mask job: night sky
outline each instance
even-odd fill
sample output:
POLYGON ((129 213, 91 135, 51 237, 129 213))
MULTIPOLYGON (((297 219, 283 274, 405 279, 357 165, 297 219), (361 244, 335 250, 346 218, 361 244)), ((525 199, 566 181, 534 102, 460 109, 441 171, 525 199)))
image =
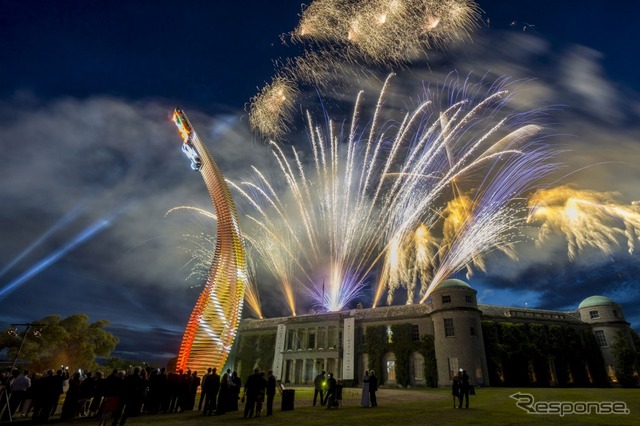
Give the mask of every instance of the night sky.
MULTIPOLYGON (((212 224, 201 216, 166 211, 182 204, 212 210, 204 184, 180 152, 180 139, 169 117, 176 104, 184 109, 211 150, 226 177, 232 180, 246 175, 249 164, 268 168, 267 149, 248 129, 245 105, 274 74, 274 60, 300 54, 300 48, 281 42, 281 35, 294 30, 302 7, 297 1, 92 1, 0 0, 0 142, 3 148, 0 157, 0 325, 32 321, 51 314, 89 313, 91 320, 107 319, 121 342, 113 355, 144 360, 166 359, 176 354, 186 322, 199 292, 200 280, 190 276, 189 235, 212 232, 212 224)), ((558 184, 571 184, 582 189, 614 192, 621 204, 640 199, 640 82, 637 26, 640 10, 634 2, 586 1, 485 1, 478 2, 484 13, 470 43, 431 55, 426 63, 403 71, 398 77, 413 83, 442 81, 449 73, 502 76, 529 81, 523 101, 548 106, 548 119, 554 129, 548 143, 557 144, 563 168, 558 184)), ((627 252, 624 243, 611 257, 592 252, 569 263, 562 240, 540 249, 524 243, 519 262, 490 264, 488 274, 476 274, 471 280, 481 303, 572 310, 587 296, 606 295, 621 303, 627 319, 637 330, 640 326, 640 258, 627 252)), ((266 283, 260 288, 267 316, 285 315, 277 290, 266 283)))

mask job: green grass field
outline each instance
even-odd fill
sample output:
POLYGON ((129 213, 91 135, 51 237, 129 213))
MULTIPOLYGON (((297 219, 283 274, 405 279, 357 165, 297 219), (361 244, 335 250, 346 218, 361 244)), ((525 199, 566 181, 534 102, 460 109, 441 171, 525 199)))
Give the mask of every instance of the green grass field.
MULTIPOLYGON (((241 412, 229 413, 223 416, 205 417, 197 412, 174 414, 146 415, 129 419, 126 425, 156 425, 183 426, 212 425, 302 425, 397 426, 420 425, 516 425, 553 424, 640 425, 640 389, 593 389, 479 388, 475 396, 470 396, 470 409, 452 409, 452 396, 448 390, 427 390, 381 389, 378 393, 378 408, 364 408, 359 406, 360 389, 345 388, 342 406, 336 409, 328 410, 320 406, 313 407, 311 403, 313 394, 311 388, 296 388, 294 411, 280 411, 281 398, 277 396, 274 405, 274 416, 243 419, 241 412), (517 401, 509 397, 517 392, 533 395, 536 403, 553 402, 618 401, 624 403, 630 414, 570 414, 562 416, 555 414, 530 414, 516 406, 517 401)), ((96 419, 80 419, 65 424, 99 423, 96 419)), ((579 404, 576 409, 585 409, 579 404)))

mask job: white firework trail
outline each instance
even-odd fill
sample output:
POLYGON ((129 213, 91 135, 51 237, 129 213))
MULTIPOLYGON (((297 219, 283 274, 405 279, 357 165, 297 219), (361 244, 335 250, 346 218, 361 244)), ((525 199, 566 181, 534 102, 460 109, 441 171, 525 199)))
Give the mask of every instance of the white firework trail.
MULTIPOLYGON (((524 220, 520 206, 524 193, 535 188, 535 184, 555 168, 549 163, 550 151, 535 143, 542 127, 524 122, 532 113, 510 114, 505 110, 512 96, 503 81, 491 86, 489 95, 482 95, 483 85, 464 84, 460 89, 448 87, 442 90, 453 102, 439 109, 440 96, 429 92, 422 103, 394 124, 382 119, 385 96, 389 85, 390 75, 383 86, 369 126, 361 127, 359 113, 363 95, 358 96, 351 124, 339 129, 331 120, 324 132, 308 113, 308 130, 313 160, 310 165, 304 164, 295 148, 289 157, 277 143, 272 143, 272 151, 280 169, 282 181, 277 186, 256 169, 254 179, 242 182, 235 186, 256 210, 250 217, 254 227, 249 231, 259 253, 290 293, 297 284, 319 305, 330 311, 342 309, 364 289, 376 264, 385 258, 374 299, 374 307, 386 289, 389 303, 398 283, 404 283, 412 299, 420 275, 422 301, 443 278, 464 268, 483 268, 482 255, 495 250, 511 253, 511 236, 516 225, 524 220), (442 217, 440 206, 452 198, 453 188, 464 181, 473 181, 472 210, 456 236, 451 236, 445 253, 440 252, 437 266, 424 241, 413 249, 403 246, 421 225, 432 234, 442 217), (424 281, 432 272, 434 278, 426 287, 424 281)), ((293 315, 297 309, 289 303, 293 315)))

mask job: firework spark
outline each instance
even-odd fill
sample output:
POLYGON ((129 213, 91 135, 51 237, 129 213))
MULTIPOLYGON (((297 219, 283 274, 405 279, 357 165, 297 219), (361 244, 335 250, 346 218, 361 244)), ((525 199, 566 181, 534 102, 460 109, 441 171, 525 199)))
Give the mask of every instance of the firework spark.
POLYGON ((249 103, 249 120, 251 129, 264 139, 281 140, 292 123, 293 106, 302 85, 306 83, 325 90, 342 91, 340 82, 349 76, 360 78, 370 75, 369 66, 384 67, 388 70, 406 65, 433 49, 443 48, 451 41, 469 39, 469 31, 477 26, 479 15, 479 7, 472 0, 364 0, 354 1, 332 0, 316 0, 304 9, 298 26, 291 34, 291 41, 306 43, 304 55, 278 62, 279 71, 271 84, 267 84, 249 103))
POLYGON ((632 254, 640 237, 640 206, 636 201, 628 205, 621 204, 614 200, 617 194, 608 192, 600 192, 574 189, 568 186, 561 186, 551 189, 539 190, 530 198, 529 203, 530 212, 528 221, 542 222, 539 232, 537 244, 542 244, 557 232, 563 235, 566 239, 569 258, 573 260, 581 252, 588 248, 594 248, 610 256, 622 240, 626 240, 628 253, 632 254))
POLYGON ((264 86, 260 93, 251 99, 249 110, 249 121, 250 127, 264 138, 278 140, 287 131, 292 119, 293 107, 298 93, 298 89, 296 83, 290 79, 283 76, 278 76, 273 79, 272 83, 264 86))
POLYGON ((389 82, 388 78, 382 89, 369 125, 361 126, 359 117, 363 94, 358 96, 350 125, 339 128, 331 121, 324 132, 308 114, 308 130, 313 161, 306 165, 294 148, 289 157, 277 143, 270 143, 281 172, 281 182, 272 182, 256 169, 254 178, 232 186, 249 201, 256 213, 248 216, 253 226, 245 229, 250 241, 272 273, 281 283, 292 314, 296 312, 293 296, 295 287, 302 288, 315 304, 332 311, 342 309, 364 289, 376 263, 385 258, 373 305, 386 290, 389 303, 397 286, 407 287, 410 304, 419 280, 422 300, 439 281, 464 268, 483 268, 482 254, 499 249, 511 255, 510 231, 525 218, 521 209, 509 205, 554 168, 548 165, 550 153, 532 142, 542 128, 521 123, 526 114, 508 114, 505 109, 511 98, 508 88, 499 83, 486 95, 483 84, 448 87, 440 93, 426 93, 424 102, 396 122, 389 122, 382 110, 389 82), (457 195, 460 186, 476 179, 473 197, 457 195), (443 238, 435 238, 434 229, 444 227, 443 238), (432 275, 431 283, 424 283, 432 275))
POLYGON ((417 55, 437 47, 443 47, 449 41, 468 38, 469 30, 477 25, 480 11, 474 2, 467 0, 364 0, 349 2, 334 0, 317 0, 304 10, 299 24, 292 36, 293 41, 302 41, 311 40, 322 45, 332 44, 340 46, 342 50, 356 52, 365 56, 372 62, 388 65, 409 61, 417 55))

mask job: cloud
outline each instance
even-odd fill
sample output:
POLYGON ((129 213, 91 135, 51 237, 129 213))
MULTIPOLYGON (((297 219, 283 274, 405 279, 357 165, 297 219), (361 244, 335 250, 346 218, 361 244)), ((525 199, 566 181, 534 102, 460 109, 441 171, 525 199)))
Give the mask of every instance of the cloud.
MULTIPOLYGON (((1 230, 0 264, 7 265, 49 229, 56 229, 0 277, 0 289, 95 222, 109 217, 110 225, 3 299, 2 321, 27 321, 55 313, 89 312, 93 319, 108 319, 124 343, 117 349, 123 353, 138 351, 137 332, 153 338, 145 352, 170 352, 175 350, 199 290, 190 288, 186 234, 213 233, 213 222, 190 212, 164 214, 176 205, 189 205, 211 210, 211 203, 199 175, 189 170, 188 160, 180 153, 178 134, 169 119, 173 106, 161 101, 132 101, 100 96, 83 99, 64 99, 43 103, 26 93, 0 104, 0 137, 4 149, 0 161, 1 230), (69 221, 56 227, 64 217, 69 221)), ((491 81, 508 76, 519 89, 514 106, 523 110, 542 107, 552 133, 545 141, 559 148, 558 161, 564 165, 554 184, 571 183, 583 189, 619 191, 622 201, 640 200, 640 148, 637 115, 640 110, 635 94, 608 81, 601 54, 577 45, 554 49, 542 39, 523 34, 496 33, 478 38, 473 44, 430 56, 429 61, 398 72, 386 107, 396 112, 410 109, 424 93, 423 88, 454 78, 491 81)), ((519 245, 519 263, 492 257, 488 275, 477 276, 472 282, 484 294, 483 303, 512 302, 518 293, 542 308, 569 309, 591 294, 604 294, 623 302, 627 320, 640 321, 635 280, 639 272, 637 256, 616 255, 614 260, 595 255, 572 264, 565 260, 566 247, 561 238, 540 250, 529 241, 519 245)), ((212 117, 197 111, 186 112, 228 179, 237 181, 250 174, 250 163, 273 176, 280 175, 266 147, 249 134, 243 113, 212 117)), ((349 120, 352 111, 343 107, 355 98, 357 89, 364 88, 369 105, 376 101, 385 72, 378 72, 377 79, 359 77, 339 86, 352 90, 323 90, 323 101, 313 90, 308 105, 320 120, 325 109, 349 120)), ((263 303, 275 312, 281 307, 279 290, 261 275, 263 303)), ((303 123, 297 123, 295 134, 289 141, 309 159, 303 123)), ((241 212, 247 206, 238 201, 241 212)))
MULTIPOLYGON (((482 83, 489 92, 494 81, 508 82, 513 95, 512 112, 521 112, 524 120, 534 120, 548 129, 544 142, 557 150, 558 171, 539 185, 552 187, 567 184, 583 190, 617 192, 617 202, 624 205, 640 198, 640 148, 638 120, 640 103, 633 89, 619 86, 608 77, 605 56, 585 46, 552 44, 541 38, 523 33, 493 31, 477 37, 473 43, 456 46, 442 53, 431 52, 427 59, 397 70, 384 101, 382 117, 386 118, 413 109, 425 96, 425 87, 446 97, 445 83, 455 81, 469 85, 482 83), (537 114, 527 115, 530 110, 537 110, 537 114)), ((585 252, 572 263, 567 256, 567 242, 559 235, 551 238, 540 248, 533 243, 538 229, 529 225, 521 230, 526 237, 517 245, 518 263, 499 255, 491 255, 487 275, 478 274, 488 303, 500 304, 527 298, 530 307, 535 306, 558 309, 574 309, 582 298, 601 293, 615 295, 632 294, 632 277, 623 278, 607 271, 619 269, 632 271, 639 263, 638 254, 629 255, 623 238, 614 256, 616 260, 597 252, 585 252), (607 276, 607 282, 587 278, 585 270, 592 276, 607 276)), ((336 123, 349 122, 353 103, 359 89, 364 90, 364 105, 359 120, 367 122, 389 69, 363 69, 361 63, 350 69, 346 64, 340 67, 342 74, 329 74, 322 78, 321 101, 314 86, 301 93, 302 100, 315 117, 330 116, 336 123)), ((629 318, 640 318, 636 307, 625 303, 629 318)), ((297 122, 295 128, 301 130, 304 124, 297 122)), ((290 138, 289 143, 295 143, 296 138, 290 138)))
MULTIPOLYGON (((0 140, 8 141, 0 158, 1 200, 0 226, 3 231, 0 261, 4 271, 0 278, 0 289, 23 277, 44 259, 56 252, 94 224, 108 219, 109 224, 4 296, 2 319, 9 322, 31 320, 55 313, 66 315, 77 312, 88 312, 96 319, 107 319, 114 323, 151 323, 184 327, 198 293, 189 289, 189 271, 184 234, 197 231, 215 233, 214 224, 202 221, 191 214, 177 213, 166 217, 164 213, 177 205, 194 205, 211 210, 211 202, 199 174, 192 172, 180 149, 180 138, 170 118, 173 107, 163 102, 133 102, 107 97, 94 97, 83 100, 65 99, 45 103, 23 98, 0 104, 0 110, 11 111, 0 124, 0 140)), ((245 162, 261 165, 268 157, 265 147, 255 142, 239 121, 240 114, 213 118, 194 110, 187 111, 197 130, 210 147, 225 176, 236 179, 245 173, 245 162)))

